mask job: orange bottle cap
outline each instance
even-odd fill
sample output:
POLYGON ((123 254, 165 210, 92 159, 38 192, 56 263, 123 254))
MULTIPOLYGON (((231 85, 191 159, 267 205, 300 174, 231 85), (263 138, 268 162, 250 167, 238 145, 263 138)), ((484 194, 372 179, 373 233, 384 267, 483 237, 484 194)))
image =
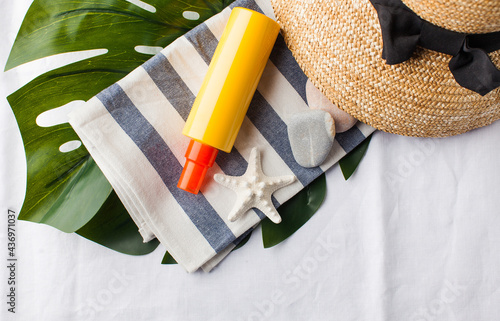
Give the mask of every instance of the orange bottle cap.
POLYGON ((207 171, 214 164, 218 151, 218 149, 191 139, 185 155, 186 157, 186 161, 178 183, 177 187, 190 193, 197 194, 202 184, 207 171))

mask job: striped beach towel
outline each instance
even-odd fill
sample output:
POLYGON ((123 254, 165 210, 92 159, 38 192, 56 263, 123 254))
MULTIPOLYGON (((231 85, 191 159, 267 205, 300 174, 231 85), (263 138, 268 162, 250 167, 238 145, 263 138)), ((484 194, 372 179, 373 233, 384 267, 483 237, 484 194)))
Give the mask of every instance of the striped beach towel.
POLYGON ((261 8, 252 0, 238 1, 178 39, 124 78, 95 96, 70 115, 70 123, 115 190, 133 219, 145 241, 157 237, 179 264, 189 272, 202 268, 208 271, 230 252, 242 237, 265 217, 257 210, 251 210, 234 223, 226 219, 235 199, 234 192, 215 183, 212 178, 216 172, 239 177, 245 172, 252 147, 260 149, 263 169, 268 176, 296 175, 296 182, 273 193, 273 203, 277 207, 290 198, 320 175, 361 142, 374 130, 361 122, 345 133, 337 134, 331 154, 321 166, 313 168, 303 168, 294 161, 287 133, 287 122, 291 115, 309 109, 305 90, 307 79, 287 48, 283 38, 279 36, 231 153, 220 152, 213 167, 207 173, 206 182, 197 196, 176 188, 185 161, 184 154, 190 139, 181 134, 184 125, 232 8, 236 6, 245 7, 262 12, 261 8))

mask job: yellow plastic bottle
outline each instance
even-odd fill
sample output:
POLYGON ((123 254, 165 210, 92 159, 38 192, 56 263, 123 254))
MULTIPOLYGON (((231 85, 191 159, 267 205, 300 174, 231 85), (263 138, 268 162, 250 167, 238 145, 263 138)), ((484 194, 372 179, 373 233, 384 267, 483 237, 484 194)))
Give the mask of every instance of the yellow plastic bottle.
POLYGON ((196 98, 182 133, 192 139, 186 153, 186 162, 178 184, 179 188, 197 194, 205 176, 207 169, 212 166, 219 150, 230 152, 235 140, 279 32, 279 26, 274 20, 260 13, 244 8, 237 7, 232 10, 230 17, 213 57, 199 92, 196 98))

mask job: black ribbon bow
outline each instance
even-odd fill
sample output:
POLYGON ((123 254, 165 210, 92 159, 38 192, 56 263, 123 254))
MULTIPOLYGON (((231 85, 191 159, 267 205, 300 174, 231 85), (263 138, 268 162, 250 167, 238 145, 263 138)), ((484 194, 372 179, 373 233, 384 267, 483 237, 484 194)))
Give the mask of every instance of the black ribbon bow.
POLYGON ((382 57, 389 65, 402 63, 410 58, 418 45, 425 48, 454 56, 449 63, 449 67, 458 84, 483 96, 492 90, 500 86, 500 70, 496 68, 487 54, 500 49, 500 32, 495 32, 484 34, 468 34, 451 31, 432 24, 422 19, 400 0, 370 0, 377 12, 382 32, 383 48, 382 57))

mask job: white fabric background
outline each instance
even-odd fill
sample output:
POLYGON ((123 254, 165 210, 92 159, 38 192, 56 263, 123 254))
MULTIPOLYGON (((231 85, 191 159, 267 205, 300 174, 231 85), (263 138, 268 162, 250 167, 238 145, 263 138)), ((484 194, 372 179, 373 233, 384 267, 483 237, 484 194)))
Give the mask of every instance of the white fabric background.
MULTIPOLYGON (((500 150, 497 146, 500 135, 500 122, 456 137, 441 139, 417 139, 376 132, 366 156, 352 178, 345 182, 337 165, 327 173, 328 194, 325 202, 315 216, 291 238, 272 249, 263 249, 259 228, 247 245, 233 253, 212 272, 188 274, 180 267, 160 265, 164 250, 160 247, 148 256, 134 257, 116 253, 73 234, 66 234, 48 226, 22 221, 17 221, 16 315, 7 312, 7 248, 6 229, 8 208, 19 212, 25 193, 25 158, 20 134, 5 97, 38 74, 65 59, 35 62, 0 75, 0 248, 1 320, 357 320, 432 321, 498 320, 500 314, 500 150)), ((0 61, 2 69, 30 1, 6 1, 0 1, 2 7, 0 61)))

